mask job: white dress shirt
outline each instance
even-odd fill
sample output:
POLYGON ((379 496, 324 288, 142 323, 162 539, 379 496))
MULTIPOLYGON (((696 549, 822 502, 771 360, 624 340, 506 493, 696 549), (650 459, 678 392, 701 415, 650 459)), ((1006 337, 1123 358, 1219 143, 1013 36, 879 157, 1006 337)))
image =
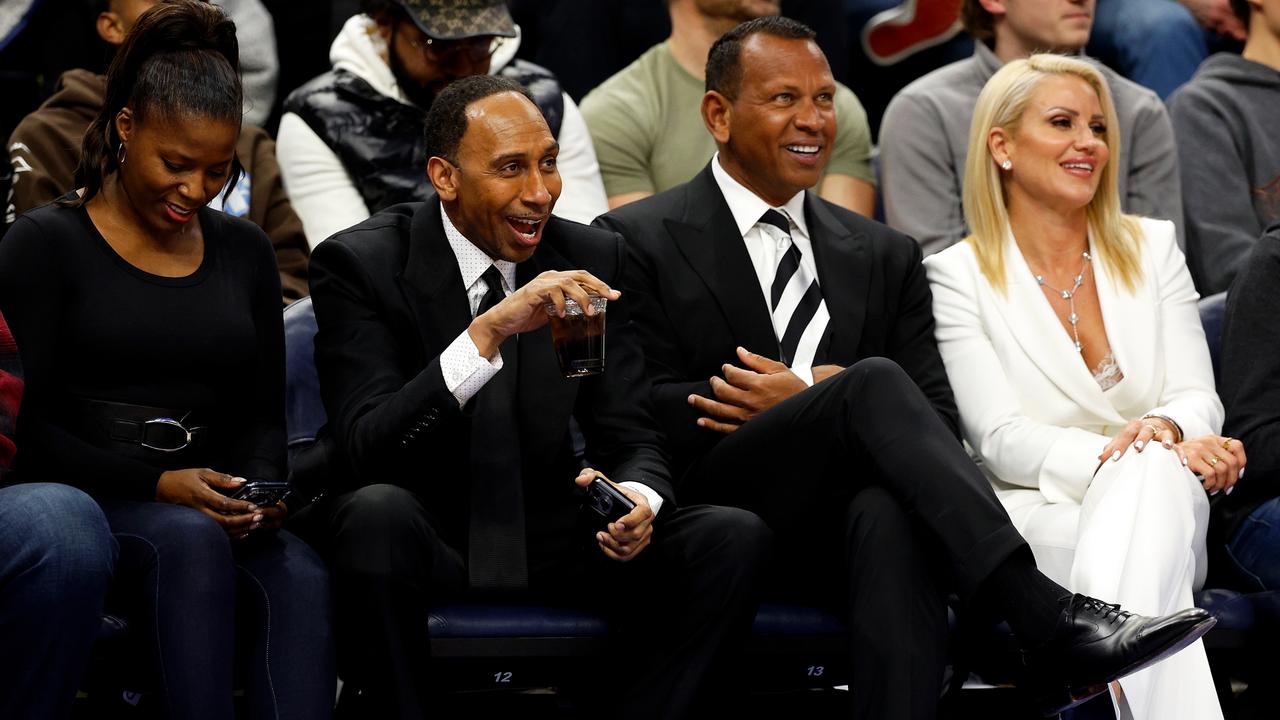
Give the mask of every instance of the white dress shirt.
MULTIPOLYGON (((765 304, 769 303, 770 293, 780 259, 794 242, 801 253, 800 264, 816 282, 818 276, 804 214, 804 191, 798 192, 781 207, 772 206, 730 176, 722 167, 717 152, 712 163, 713 176, 731 212, 755 270, 765 304), (782 238, 775 239, 760 228, 758 222, 769 209, 777 210, 787 217, 791 226, 790 241, 782 238)), ((805 365, 792 365, 791 371, 809 386, 813 385, 812 367, 805 365)), ((757 353, 757 348, 746 348, 757 353)))
MULTIPOLYGON (((497 352, 492 360, 483 357, 466 329, 440 354, 441 370, 446 386, 461 406, 473 397, 503 366, 501 354, 497 352)), ((460 233, 441 204, 441 217, 445 235, 454 253, 467 295, 470 310, 473 319, 489 286, 481 277, 492 266, 496 266, 501 274, 504 296, 515 291, 516 265, 509 261, 493 259, 460 233)), ((663 504, 663 497, 645 484, 634 482, 623 482, 618 484, 636 491, 646 498, 655 517, 663 504)))

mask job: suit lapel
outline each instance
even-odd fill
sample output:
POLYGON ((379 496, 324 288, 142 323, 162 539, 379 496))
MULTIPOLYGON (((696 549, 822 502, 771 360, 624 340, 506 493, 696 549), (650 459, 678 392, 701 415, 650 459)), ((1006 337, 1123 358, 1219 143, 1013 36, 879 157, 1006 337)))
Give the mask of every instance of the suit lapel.
POLYGON ((1117 419, 1117 414, 1075 349, 1074 341, 1067 335, 1010 234, 1005 244, 1005 263, 1007 278, 1007 293, 1003 296, 995 292, 996 304, 1024 352, 1038 366, 1045 377, 1081 407, 1099 417, 1117 419))
POLYGON ((710 291, 733 335, 735 343, 759 354, 778 360, 780 354, 767 303, 761 289, 748 253, 731 212, 716 184, 709 165, 688 184, 686 209, 683 218, 664 218, 665 227, 675 242, 677 248, 710 291))
POLYGON ((827 208, 810 193, 806 193, 805 204, 806 218, 821 290, 830 316, 831 339, 824 355, 828 358, 856 358, 864 325, 870 281, 869 239, 861 233, 855 233, 837 221, 827 208))
POLYGON ((471 320, 471 312, 455 255, 444 234, 440 205, 434 193, 414 214, 411 220, 410 245, 405 269, 397 279, 406 300, 414 315, 423 344, 424 357, 430 358, 442 351, 448 343, 466 329, 471 320))
POLYGON ((1118 408, 1125 408, 1141 404, 1141 398, 1159 397, 1159 389, 1151 390, 1151 385, 1163 379, 1155 370, 1157 331, 1157 319, 1152 310, 1158 307, 1151 284, 1142 281, 1133 293, 1124 290, 1117 279, 1113 278, 1100 263, 1094 261, 1094 274, 1097 279, 1097 290, 1108 341, 1116 362, 1124 376, 1124 380, 1111 391, 1110 404, 1118 408))

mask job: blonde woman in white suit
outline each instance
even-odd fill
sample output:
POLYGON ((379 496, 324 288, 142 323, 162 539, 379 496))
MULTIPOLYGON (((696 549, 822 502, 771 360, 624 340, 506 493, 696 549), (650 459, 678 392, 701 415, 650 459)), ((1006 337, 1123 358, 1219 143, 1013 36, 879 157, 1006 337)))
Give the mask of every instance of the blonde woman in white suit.
MULTIPOLYGON (((1192 606, 1192 592, 1204 581, 1208 493, 1229 492, 1247 462, 1241 442, 1219 436, 1223 415, 1197 310, 1197 296, 1170 222, 1125 216, 1119 210, 1115 167, 1107 160, 1118 153, 1119 127, 1106 83, 1096 69, 1085 61, 1050 54, 1008 63, 989 82, 977 100, 963 188, 965 213, 973 233, 967 240, 927 259, 939 347, 958 403, 965 436, 1017 527, 1032 547, 1041 570, 1074 592, 1117 599, 1129 611, 1155 615, 1192 606)), ((1111 687, 1119 716, 1150 720, 1222 718, 1202 644, 1197 644, 1158 666, 1125 678, 1111 687)))

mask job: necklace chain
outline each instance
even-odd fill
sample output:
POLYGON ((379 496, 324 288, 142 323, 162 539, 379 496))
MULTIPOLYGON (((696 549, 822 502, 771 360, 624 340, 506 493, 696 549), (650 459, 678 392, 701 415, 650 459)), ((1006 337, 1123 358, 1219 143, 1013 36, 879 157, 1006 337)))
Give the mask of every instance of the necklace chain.
POLYGON ((1075 276, 1073 285, 1070 290, 1060 289, 1048 284, 1042 275, 1038 274, 1034 276, 1038 284, 1053 291, 1063 299, 1068 301, 1069 307, 1068 321, 1071 327, 1076 351, 1082 354, 1082 344, 1079 339, 1078 324, 1078 315, 1076 311, 1074 299, 1084 280, 1085 274, 1091 260, 1090 252, 1086 251, 1082 253, 1083 261, 1080 272, 1075 276))

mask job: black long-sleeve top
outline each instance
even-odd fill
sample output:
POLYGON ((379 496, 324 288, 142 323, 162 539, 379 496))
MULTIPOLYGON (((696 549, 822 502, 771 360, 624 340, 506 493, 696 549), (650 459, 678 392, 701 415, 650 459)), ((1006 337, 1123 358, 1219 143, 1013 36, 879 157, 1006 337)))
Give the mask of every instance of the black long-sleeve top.
POLYGON ((1215 543, 1228 541, 1241 522, 1264 501, 1280 495, 1280 317, 1276 314, 1280 306, 1280 223, 1274 223, 1262 236, 1241 268, 1229 293, 1221 343, 1221 373, 1219 392, 1226 410, 1223 434, 1243 441, 1248 458, 1245 474, 1228 497, 1223 493, 1214 499, 1211 534, 1215 543))
POLYGON ((167 278, 142 271, 117 254, 96 229, 85 209, 48 205, 22 215, 0 242, 0 310, 10 323, 26 374, 25 397, 17 427, 18 451, 14 467, 16 476, 72 484, 99 498, 153 499, 160 472, 174 468, 175 458, 157 452, 145 460, 100 447, 82 439, 78 417, 84 399, 188 410, 221 420, 203 457, 212 469, 249 478, 276 479, 283 476, 285 459, 283 338, 279 280, 271 243, 256 225, 204 208, 197 213, 204 237, 204 256, 198 269, 187 277, 167 278))

